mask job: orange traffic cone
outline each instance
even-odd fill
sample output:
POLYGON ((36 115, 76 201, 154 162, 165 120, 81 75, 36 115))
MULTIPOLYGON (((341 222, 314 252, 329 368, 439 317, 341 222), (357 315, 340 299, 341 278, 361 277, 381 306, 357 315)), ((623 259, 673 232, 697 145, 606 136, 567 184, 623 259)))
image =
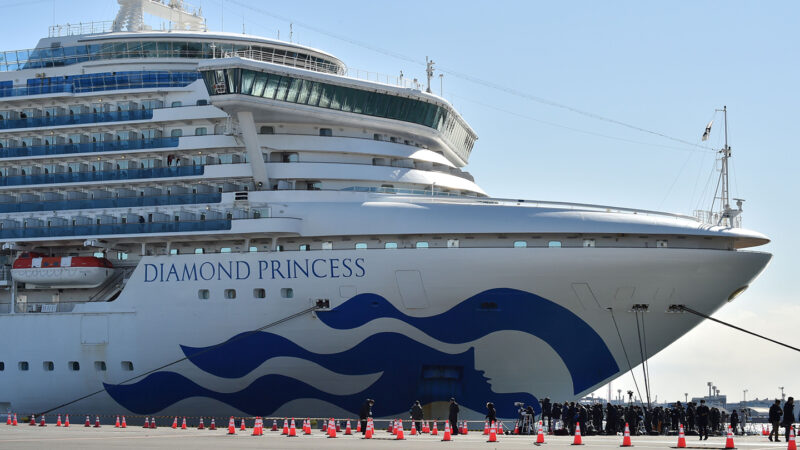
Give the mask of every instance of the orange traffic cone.
POLYGON ((396 436, 397 432, 397 420, 393 420, 390 426, 391 429, 390 430, 391 433, 396 436))
POLYGON ((235 435, 236 431, 235 420, 233 416, 231 416, 229 420, 228 431, 228 435, 235 435))
POLYGON ((124 416, 122 416, 121 426, 119 427, 123 428, 127 428, 126 419, 126 417, 124 416))
POLYGON ((336 431, 337 433, 335 422, 333 418, 332 417, 328 423, 328 438, 337 438, 337 436, 336 431))
POLYGON ((538 430, 537 435, 536 444, 541 444, 545 443, 544 433, 542 421, 540 420, 538 423, 538 430))
POLYGON ((273 419, 273 423, 272 426, 271 431, 278 431, 277 419, 273 419))
POLYGON ((183 417, 182 422, 181 428, 182 430, 186 430, 187 428, 186 417, 183 417))
POLYGON ((255 419, 252 436, 260 436, 260 429, 261 419, 257 416, 255 419))
POLYGON ((357 422, 356 433, 360 433, 362 431, 361 428, 361 422, 359 419, 357 422))
POLYGON ((416 429, 415 422, 412 420, 411 422, 412 424, 410 432, 410 435, 415 436, 413 435, 417 435, 417 431, 416 429))
POLYGON ((288 435, 289 431, 288 423, 288 419, 286 418, 285 417, 283 424, 283 429, 281 435, 288 435))
POLYGON ((448 420, 446 423, 445 421, 445 427, 442 441, 451 441, 451 432, 449 422, 448 420))
POLYGON ((401 418, 399 419, 397 423, 397 427, 396 440, 404 440, 404 431, 401 418))
POLYGON ((212 417, 210 427, 209 425, 209 430, 216 430, 215 418, 212 417))
POLYGON ((632 446, 629 427, 627 421, 626 424, 624 431, 623 442, 621 446, 622 447, 628 447, 632 446))
POLYGON ((483 435, 489 435, 489 424, 488 419, 486 422, 485 420, 485 425, 483 433, 483 435))
POLYGON ((466 420, 464 420, 463 434, 466 435, 468 434, 469 430, 468 421, 466 420))
POLYGON ((120 417, 118 416, 116 416, 115 425, 114 427, 116 428, 120 428, 120 417))
MULTIPOLYGON (((149 423, 149 417, 146 417, 145 420, 143 427, 144 428, 150 428, 149 423)), ((88 419, 88 415, 87 418, 88 419)), ((87 421, 88 424, 88 420, 87 421)))
MULTIPOLYGON (((67 413, 65 417, 64 427, 70 427, 69 416, 67 413)), ((17 426, 16 419, 16 413, 15 415, 14 421, 13 425, 17 426)))
POLYGON ((350 420, 347 420, 346 424, 345 433, 343 434, 348 435, 352 435, 352 430, 350 420))
POLYGON ((32 414, 30 419, 29 422, 29 426, 36 426, 36 418, 35 414, 32 414))
POLYGON ((733 434, 730 426, 729 424, 727 431, 727 437, 726 442, 725 449, 734 449, 736 448, 734 444, 733 434))
POLYGON ((513 432, 514 435, 518 435, 519 433, 519 425, 517 421, 515 424, 515 426, 513 432))
POLYGON ((423 421, 422 424, 422 433, 425 434, 430 433, 430 428, 427 421, 423 421))
POLYGON ((793 425, 790 430, 789 438, 788 443, 787 449, 790 450, 797 450, 795 437, 796 439, 794 427, 793 425))
POLYGON ((438 432, 437 423, 435 420, 433 423, 433 427, 430 434, 436 436, 434 435, 438 435, 438 432))
POLYGON ((200 430, 206 429, 205 428, 203 418, 204 417, 200 417, 199 422, 197 429, 200 430))
POLYGON ((489 429, 489 437, 487 442, 497 442, 497 433, 496 422, 492 422, 489 429))
POLYGON ((12 422, 12 426, 18 426, 18 422, 17 415, 15 412, 13 418, 12 422))
POLYGON ((7 418, 6 425, 8 426, 12 426, 12 416, 10 412, 7 413, 7 418))
POLYGON ((686 448, 686 444, 685 435, 684 431, 683 424, 679 424, 679 432, 677 448, 686 448))
POLYGON ((173 429, 177 429, 178 424, 177 423, 178 419, 179 418, 175 417, 173 423, 171 427, 173 429))
POLYGON ((245 418, 243 417, 241 421, 240 431, 246 431, 247 428, 246 427, 245 418))
POLYGON ((335 425, 336 429, 337 432, 341 432, 341 422, 339 421, 335 421, 335 425))
POLYGON ((768 436, 769 434, 765 427, 764 426, 763 424, 762 427, 762 433, 761 431, 762 436, 768 436))
POLYGON ((155 416, 151 418, 150 425, 149 429, 156 429, 157 427, 156 422, 156 418, 155 416))
POLYGON ((576 423, 576 428, 573 443, 570 445, 583 445, 582 442, 580 430, 580 422, 576 423))
POLYGON ((295 437, 297 436, 296 432, 295 421, 292 417, 288 437, 295 437))
POLYGON ((56 425, 57 427, 61 427, 62 425, 61 415, 59 414, 58 413, 56 425))
POLYGON ((373 423, 371 418, 368 418, 368 419, 364 436, 364 439, 372 439, 374 430, 373 429, 373 423))
POLYGON ((40 418, 40 427, 44 427, 48 426, 46 424, 45 416, 43 413, 40 418))
POLYGON ((101 427, 100 422, 99 416, 96 416, 95 424, 94 426, 95 428, 99 428, 101 427))
POLYGON ((503 435, 504 433, 503 427, 504 428, 502 421, 498 420, 496 425, 497 431, 498 434, 503 435))

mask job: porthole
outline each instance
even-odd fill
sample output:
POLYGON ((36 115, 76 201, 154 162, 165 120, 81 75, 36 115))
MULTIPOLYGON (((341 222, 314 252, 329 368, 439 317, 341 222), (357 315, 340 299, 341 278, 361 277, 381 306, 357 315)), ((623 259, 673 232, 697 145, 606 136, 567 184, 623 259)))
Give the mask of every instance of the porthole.
POLYGON ((291 288, 282 288, 281 291, 281 296, 284 298, 293 298, 293 289, 291 288))
POLYGON ((527 242, 525 241, 515 241, 514 244, 514 248, 526 248, 527 246, 527 242))
POLYGON ((29 363, 26 361, 21 361, 18 363, 18 367, 20 371, 28 371, 29 369, 29 363))
POLYGON ((48 371, 53 371, 54 369, 54 363, 51 361, 44 361, 43 364, 43 370, 48 371))
POLYGON ((107 370, 106 363, 105 361, 95 361, 94 364, 95 370, 98 371, 105 371, 107 370))
POLYGON ((206 300, 210 298, 210 294, 208 289, 200 289, 198 292, 198 298, 202 300, 206 300))
POLYGON ((549 241, 548 243, 548 247, 553 248, 558 248, 562 247, 562 243, 559 241, 549 241))
POLYGON ((367 243, 360 242, 355 244, 355 249, 367 249, 368 247, 367 243))
POLYGON ((385 244, 385 249, 397 249, 398 247, 397 243, 393 242, 388 242, 386 243, 385 244))
POLYGON ((227 299, 235 299, 236 297, 236 290, 234 289, 226 289, 224 292, 224 298, 227 299))
POLYGON ((262 299, 266 297, 266 293, 265 289, 261 288, 257 288, 253 290, 253 294, 254 298, 257 298, 262 299))
POLYGON ((79 362, 75 361, 70 361, 69 363, 68 361, 68 366, 69 370, 74 371, 78 371, 80 370, 80 366, 79 362))
POLYGON ((122 361, 121 364, 122 370, 125 371, 133 371, 134 367, 133 368, 133 363, 130 361, 122 361))

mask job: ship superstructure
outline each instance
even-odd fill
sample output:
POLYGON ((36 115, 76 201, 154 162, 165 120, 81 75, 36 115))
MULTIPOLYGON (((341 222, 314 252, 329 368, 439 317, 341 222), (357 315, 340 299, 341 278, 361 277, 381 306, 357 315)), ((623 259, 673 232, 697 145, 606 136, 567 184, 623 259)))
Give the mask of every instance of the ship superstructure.
POLYGON ((513 402, 581 396, 643 361, 636 319, 648 320, 648 358, 700 323, 697 317, 681 313, 680 304, 709 314, 743 291, 768 263, 771 255, 741 250, 769 242, 763 234, 674 214, 604 206, 490 198, 464 169, 478 136, 449 102, 403 79, 372 81, 352 77, 345 63, 326 52, 292 43, 239 34, 209 32, 181 2, 121 1, 122 11, 114 24, 55 28, 33 50, 5 52, 0 67, 0 233, 4 262, 0 294, 0 329, 24 343, 0 349, 0 386, 19 388, 0 390, 0 409, 43 412, 60 405, 75 411, 183 414, 352 415, 366 396, 383 402, 378 415, 398 414, 417 398, 433 411, 453 395, 475 415, 491 399, 502 414, 513 415, 513 402), (143 27, 142 12, 177 14, 178 29, 155 31, 143 27))

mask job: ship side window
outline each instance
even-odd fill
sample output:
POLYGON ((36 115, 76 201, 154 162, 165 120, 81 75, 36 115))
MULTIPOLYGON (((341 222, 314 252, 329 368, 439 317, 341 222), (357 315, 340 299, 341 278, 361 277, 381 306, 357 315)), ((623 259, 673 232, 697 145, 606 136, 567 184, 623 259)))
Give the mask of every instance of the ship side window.
POLYGON ((125 371, 133 371, 133 363, 130 361, 122 361, 121 364, 122 370, 125 371))
POLYGON ((257 288, 253 290, 253 297, 255 298, 262 299, 266 297, 266 293, 265 289, 261 288, 257 288))
POLYGON ((333 136, 332 131, 332 129, 328 128, 320 128, 319 133, 320 136, 324 136, 329 137, 333 136))
POLYGON ((170 250, 170 255, 178 255, 179 253, 179 249, 173 248, 171 249, 170 250))
POLYGON ((176 107, 180 107, 182 106, 182 102, 180 101, 174 101, 171 103, 171 107, 176 108, 176 107))
POLYGON ((210 298, 210 294, 208 289, 202 289, 198 290, 198 298, 202 300, 206 300, 210 298))
POLYGON ((260 129, 260 134, 275 134, 274 131, 274 127, 272 126, 262 126, 260 129))
POLYGON ((385 249, 397 249, 398 247, 397 243, 395 242, 386 242, 384 246, 385 249))
POLYGON ((204 106, 208 104, 208 101, 205 99, 200 99, 196 101, 196 105, 199 106, 204 106))
POLYGON ((460 243, 458 239, 448 239, 447 244, 447 248, 458 248, 460 245, 460 243))
POLYGON ((515 241, 513 245, 514 245, 514 248, 523 248, 527 247, 527 242, 525 241, 515 241))
POLYGON ((368 247, 367 243, 360 242, 355 244, 355 249, 367 249, 368 247))
POLYGON ((75 361, 71 361, 69 362, 68 363, 68 369, 71 371, 78 371, 80 370, 80 366, 79 362, 75 361))
POLYGON ((259 249, 255 246, 251 246, 250 248, 249 246, 249 252, 257 252, 258 250, 259 249))
POLYGON ((281 288, 281 296, 284 298, 293 298, 293 289, 291 288, 281 288))
POLYGON ((204 249, 202 248, 196 248, 194 251, 195 254, 202 254, 204 253, 204 249))
POLYGON ((5 363, 1 361, 0 362, 0 371, 4 371, 5 369, 5 363))
POLYGON ((668 246, 668 241, 666 240, 657 240, 656 243, 656 247, 659 248, 667 248, 668 246))
POLYGON ((220 253, 231 253, 231 248, 224 247, 220 249, 220 253))
POLYGON ((310 248, 309 244, 301 244, 299 247, 299 251, 308 251, 310 248))
POLYGON ((183 130, 181 129, 174 129, 172 130, 171 131, 171 137, 181 137, 183 133, 183 130))
POLYGON ((426 241, 418 241, 415 246, 417 247, 415 248, 427 248, 429 247, 429 243, 426 241))
POLYGON ((106 362, 104 361, 95 361, 94 364, 95 370, 98 371, 106 371, 107 369, 106 362))
POLYGON ((382 135, 377 133, 373 134, 373 139, 376 141, 382 141, 383 139, 382 135))
POLYGON ((584 239, 583 242, 583 247, 595 247, 595 240, 593 239, 584 239))
POLYGON ((127 260, 128 258, 128 253, 126 252, 117 252, 117 259, 120 260, 127 260))
POLYGON ((21 361, 18 363, 18 367, 20 371, 28 371, 29 369, 29 363, 26 361, 21 361))
POLYGON ((195 136, 203 136, 207 135, 207 128, 205 127, 197 127, 195 130, 195 136))
POLYGON ((324 241, 321 246, 322 250, 332 250, 333 248, 333 243, 330 241, 324 241))
POLYGON ((562 243, 559 241, 549 241, 548 243, 548 247, 551 248, 558 248, 562 247, 562 243))
POLYGON ((227 299, 235 299, 236 297, 236 290, 234 289, 226 289, 224 292, 224 298, 227 299))
POLYGON ((53 371, 54 369, 54 362, 50 361, 44 361, 43 364, 43 370, 48 371, 53 371))

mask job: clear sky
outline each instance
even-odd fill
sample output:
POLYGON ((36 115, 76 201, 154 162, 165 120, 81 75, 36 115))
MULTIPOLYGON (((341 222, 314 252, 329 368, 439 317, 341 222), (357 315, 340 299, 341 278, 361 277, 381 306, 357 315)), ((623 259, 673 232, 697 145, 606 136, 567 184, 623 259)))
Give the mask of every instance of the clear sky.
MULTIPOLYGON (((424 57, 431 56, 443 73, 443 92, 479 134, 468 168, 482 188, 493 196, 607 204, 687 213, 710 204, 716 177, 714 152, 532 100, 539 98, 696 144, 715 109, 728 106, 732 158, 732 196, 745 198, 744 226, 767 234, 773 242, 762 249, 775 254, 772 263, 750 289, 715 316, 799 347, 797 288, 800 246, 792 230, 798 227, 798 156, 794 136, 799 99, 800 2, 690 1, 491 1, 294 1, 198 0, 211 30, 250 33, 287 39, 292 21, 294 41, 331 52, 353 68, 424 79, 424 57)), ((747 388, 747 398, 776 396, 783 385, 788 395, 800 395, 800 354, 706 322, 650 361, 652 391, 662 401, 707 393, 706 381, 712 381, 732 400, 740 400, 747 388)), ((5 19, 0 34, 3 50, 31 48, 46 34, 48 25, 114 19, 118 5, 113 0, 0 0, 5 19)), ((722 146, 721 117, 717 114, 710 146, 722 146)), ((629 373, 613 382, 613 391, 634 389, 629 373)), ((433 90, 439 94, 438 71, 433 90)))

